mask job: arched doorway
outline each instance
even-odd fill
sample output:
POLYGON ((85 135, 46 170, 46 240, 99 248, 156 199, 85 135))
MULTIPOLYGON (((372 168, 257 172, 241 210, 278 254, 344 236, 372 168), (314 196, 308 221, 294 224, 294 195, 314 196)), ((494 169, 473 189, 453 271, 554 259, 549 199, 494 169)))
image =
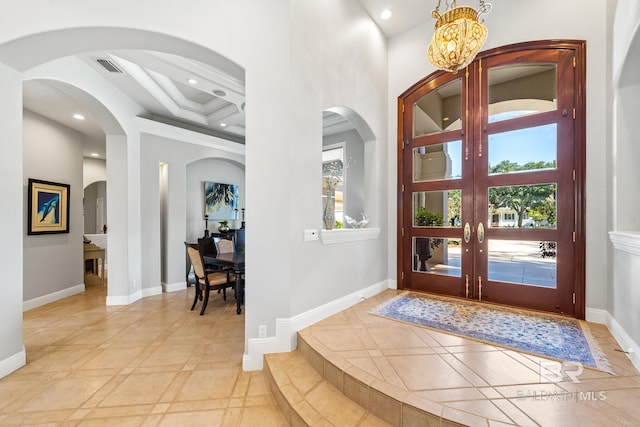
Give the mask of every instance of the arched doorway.
POLYGON ((454 74, 440 72, 432 74, 400 96, 403 110, 401 121, 399 191, 401 195, 398 269, 400 273, 399 287, 548 311, 584 318, 584 187, 584 44, 579 42, 532 42, 494 49, 483 54, 464 71, 454 74))

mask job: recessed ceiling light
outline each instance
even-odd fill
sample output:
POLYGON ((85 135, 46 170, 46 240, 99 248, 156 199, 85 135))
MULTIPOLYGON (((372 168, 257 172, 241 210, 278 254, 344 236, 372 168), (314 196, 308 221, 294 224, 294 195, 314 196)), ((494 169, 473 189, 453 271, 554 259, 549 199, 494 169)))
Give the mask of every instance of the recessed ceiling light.
POLYGON ((81 114, 76 113, 76 114, 73 115, 73 118, 79 120, 85 120, 85 117, 81 114))
POLYGON ((97 153, 91 153, 90 156, 95 157, 99 157, 99 154, 97 153))
POLYGON ((221 128, 222 127, 226 127, 227 126, 226 123, 220 123, 221 128))
POLYGON ((193 78, 189 78, 188 80, 187 78, 187 82, 193 85, 195 85, 199 82, 197 80, 193 78))
POLYGON ((448 117, 443 117, 443 121, 448 121, 451 119, 448 117))
POLYGON ((393 11, 390 9, 386 9, 381 12, 380 16, 382 20, 386 20, 390 19, 393 15, 393 11))
POLYGON ((225 91, 218 89, 214 90, 213 89, 213 94, 219 97, 223 97, 227 95, 227 93, 225 91))

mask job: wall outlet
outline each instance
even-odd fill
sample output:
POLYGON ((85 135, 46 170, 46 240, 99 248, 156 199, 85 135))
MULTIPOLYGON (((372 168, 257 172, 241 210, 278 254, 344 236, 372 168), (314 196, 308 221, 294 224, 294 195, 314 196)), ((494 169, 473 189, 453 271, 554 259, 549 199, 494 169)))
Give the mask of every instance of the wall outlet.
POLYGON ((318 239, 318 230, 316 229, 305 229, 304 232, 304 241, 317 241, 318 239))
POLYGON ((259 338, 266 338, 267 336, 267 325, 261 325, 259 326, 259 330, 258 332, 259 338))

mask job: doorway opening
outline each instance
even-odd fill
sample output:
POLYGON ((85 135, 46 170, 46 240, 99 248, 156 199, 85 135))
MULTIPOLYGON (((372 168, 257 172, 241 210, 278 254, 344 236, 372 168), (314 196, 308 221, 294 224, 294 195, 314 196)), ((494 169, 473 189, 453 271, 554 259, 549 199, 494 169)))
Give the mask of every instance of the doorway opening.
POLYGON ((398 255, 399 287, 539 310, 585 318, 584 235, 583 223, 585 143, 584 133, 585 79, 584 42, 529 42, 493 49, 482 54, 464 70, 454 73, 436 72, 418 83, 401 95, 399 161, 399 216, 398 255))

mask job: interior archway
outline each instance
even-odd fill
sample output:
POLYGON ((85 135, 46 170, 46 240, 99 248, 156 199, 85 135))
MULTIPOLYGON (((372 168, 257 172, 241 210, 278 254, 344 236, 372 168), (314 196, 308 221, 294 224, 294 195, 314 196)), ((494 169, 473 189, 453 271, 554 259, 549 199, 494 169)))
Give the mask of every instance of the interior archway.
MULTIPOLYGON (((78 77, 75 73, 65 71, 64 66, 68 64, 69 55, 105 48, 126 49, 150 49, 196 59, 220 69, 244 81, 244 70, 238 65, 217 53, 198 45, 163 34, 129 29, 101 28, 85 28, 83 29, 70 29, 43 33, 13 41, 0 46, 0 56, 7 65, 24 72, 23 77, 26 82, 47 81, 53 87, 64 92, 81 103, 90 107, 93 115, 98 118, 102 127, 109 136, 117 140, 126 141, 132 136, 131 131, 136 132, 134 124, 136 112, 131 110, 131 106, 119 106, 102 100, 99 91, 94 92, 90 82, 78 77), (46 50, 42 49, 43 44, 47 46, 46 50), (48 43, 42 43, 45 38, 48 43)), ((131 241, 127 238, 116 240, 118 246, 131 247, 131 241)), ((133 282, 135 287, 136 280, 134 276, 133 282)))

